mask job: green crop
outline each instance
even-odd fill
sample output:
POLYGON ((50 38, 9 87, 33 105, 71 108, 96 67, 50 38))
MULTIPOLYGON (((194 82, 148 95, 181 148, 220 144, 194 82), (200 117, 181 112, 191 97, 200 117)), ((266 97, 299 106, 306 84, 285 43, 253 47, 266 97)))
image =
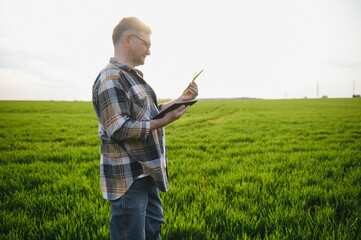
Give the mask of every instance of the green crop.
MULTIPOLYGON (((192 82, 194 82, 203 71, 204 69, 201 70, 201 71, 197 73, 196 71, 192 79, 192 82)), ((183 94, 187 93, 188 89, 188 87, 184 90, 183 94)))
MULTIPOLYGON (((162 229, 162 239, 359 239, 361 220, 361 99, 303 99, 296 100, 200 100, 179 120, 166 127, 170 191, 161 194, 165 215, 165 223, 162 229)), ((99 182, 99 140, 97 134, 97 122, 91 102, 52 102, 0 101, 0 239, 109 239, 109 204, 101 197, 99 182)))
POLYGON ((197 71, 194 75, 193 79, 192 80, 193 83, 203 71, 205 69, 202 69, 198 74, 197 71))

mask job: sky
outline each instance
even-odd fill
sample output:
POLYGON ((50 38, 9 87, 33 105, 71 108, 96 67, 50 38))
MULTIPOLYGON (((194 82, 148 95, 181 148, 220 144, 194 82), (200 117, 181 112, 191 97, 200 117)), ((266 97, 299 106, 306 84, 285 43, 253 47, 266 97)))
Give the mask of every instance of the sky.
POLYGON ((138 67, 144 74, 145 79, 157 93, 158 98, 175 98, 179 96, 197 71, 204 70, 197 80, 199 88, 199 98, 240 98, 244 97, 269 99, 316 98, 324 96, 331 98, 348 98, 355 94, 361 94, 361 0, 355 0, 225 0, 221 1, 209 0, 185 0, 181 1, 149 0, 116 1, 112 0, 0 0, 0 100, 42 100, 91 101, 91 92, 93 83, 97 75, 113 55, 113 47, 111 37, 113 28, 123 17, 137 16, 152 28, 152 39, 151 55, 146 58, 144 65, 138 67))

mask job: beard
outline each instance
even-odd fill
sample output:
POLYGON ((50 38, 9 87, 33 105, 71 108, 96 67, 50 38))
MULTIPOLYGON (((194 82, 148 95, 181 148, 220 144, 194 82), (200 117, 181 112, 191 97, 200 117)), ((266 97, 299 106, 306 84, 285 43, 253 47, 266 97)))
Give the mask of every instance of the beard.
POLYGON ((142 56, 137 56, 139 57, 134 56, 133 58, 133 62, 134 66, 144 65, 145 61, 145 58, 142 56))

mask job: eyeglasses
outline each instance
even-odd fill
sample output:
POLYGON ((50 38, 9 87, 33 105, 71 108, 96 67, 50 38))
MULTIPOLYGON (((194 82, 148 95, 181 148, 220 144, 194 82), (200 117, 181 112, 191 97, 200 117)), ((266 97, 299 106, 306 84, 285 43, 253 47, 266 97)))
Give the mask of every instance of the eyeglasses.
POLYGON ((130 36, 134 37, 140 40, 141 42, 142 40, 142 42, 145 46, 148 50, 151 46, 151 43, 150 43, 147 41, 143 39, 138 36, 131 34, 130 36))

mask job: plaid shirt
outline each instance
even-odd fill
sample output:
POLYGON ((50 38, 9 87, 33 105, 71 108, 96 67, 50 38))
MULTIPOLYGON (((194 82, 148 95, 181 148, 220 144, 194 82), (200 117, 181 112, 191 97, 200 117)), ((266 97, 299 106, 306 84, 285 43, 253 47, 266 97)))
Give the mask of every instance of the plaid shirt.
POLYGON ((144 81, 142 73, 138 70, 134 69, 122 64, 112 57, 109 63, 99 74, 94 83, 92 92, 93 104, 99 123, 99 136, 102 142, 100 150, 101 154, 100 161, 100 178, 102 193, 105 199, 114 200, 124 195, 131 185, 133 181, 143 174, 147 174, 151 175, 161 191, 168 191, 168 183, 166 169, 166 162, 163 129, 158 129, 150 132, 150 119, 159 112, 156 95, 151 87, 144 81))

